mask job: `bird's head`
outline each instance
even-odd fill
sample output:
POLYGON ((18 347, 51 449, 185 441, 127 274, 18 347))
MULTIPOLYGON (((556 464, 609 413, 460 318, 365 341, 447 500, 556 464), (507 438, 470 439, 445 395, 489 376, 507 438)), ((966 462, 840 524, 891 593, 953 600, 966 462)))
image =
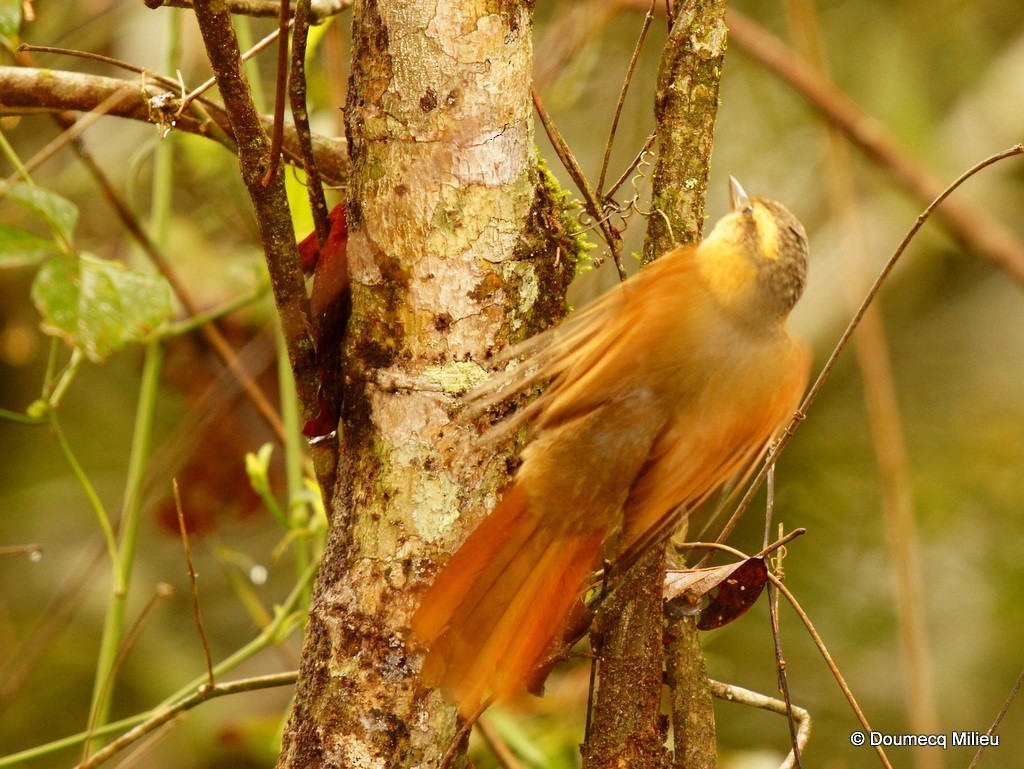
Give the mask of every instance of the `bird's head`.
POLYGON ((731 210, 717 222, 711 233, 699 246, 697 256, 702 274, 717 297, 728 308, 751 318, 784 320, 802 294, 806 279, 808 248, 806 233, 799 221, 781 203, 761 198, 750 198, 735 178, 730 177, 731 210))

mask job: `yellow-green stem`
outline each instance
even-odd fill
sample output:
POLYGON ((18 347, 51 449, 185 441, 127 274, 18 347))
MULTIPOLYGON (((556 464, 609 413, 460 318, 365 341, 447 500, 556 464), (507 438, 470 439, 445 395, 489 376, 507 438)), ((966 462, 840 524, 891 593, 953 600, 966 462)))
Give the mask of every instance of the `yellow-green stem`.
MULTIPOLYGON (((300 443, 301 429, 297 390, 283 334, 279 330, 277 336, 279 385, 281 396, 281 409, 285 430, 285 458, 289 525, 293 530, 306 528, 311 517, 309 508, 305 498, 303 480, 303 448, 300 443)), ((310 562, 307 537, 295 539, 294 546, 297 576, 305 572, 310 562)), ((303 605, 308 606, 310 598, 308 592, 303 598, 303 605)))
MULTIPOLYGON (((304 611, 295 612, 303 597, 308 591, 317 570, 317 564, 311 564, 277 611, 273 621, 261 631, 260 635, 214 667, 215 678, 219 678, 267 647, 282 642, 292 630, 300 626, 297 616, 304 615, 304 611)), ((198 688, 206 684, 208 679, 207 672, 203 672, 151 710, 96 728, 90 732, 85 731, 17 753, 0 757, 0 769, 18 765, 34 759, 76 746, 93 737, 103 737, 132 727, 147 720, 156 714, 189 696, 198 688)))

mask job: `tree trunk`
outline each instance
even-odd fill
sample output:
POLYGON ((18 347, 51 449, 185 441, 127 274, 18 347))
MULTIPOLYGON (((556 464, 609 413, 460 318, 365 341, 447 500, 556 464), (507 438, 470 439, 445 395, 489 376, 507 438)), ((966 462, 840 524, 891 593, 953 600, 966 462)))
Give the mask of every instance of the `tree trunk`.
POLYGON ((431 582, 438 563, 492 506, 509 471, 511 454, 481 451, 471 425, 450 422, 455 395, 485 375, 481 363, 488 353, 549 323, 565 312, 564 292, 573 275, 577 245, 562 222, 550 181, 538 172, 534 152, 530 93, 532 60, 530 5, 523 3, 439 3, 420 0, 357 0, 353 9, 353 66, 346 115, 351 164, 348 210, 352 306, 344 353, 345 381, 340 463, 330 536, 311 608, 294 708, 285 736, 279 767, 369 767, 436 766, 456 732, 456 715, 439 694, 416 691, 417 657, 406 645, 406 628, 422 589, 431 582))

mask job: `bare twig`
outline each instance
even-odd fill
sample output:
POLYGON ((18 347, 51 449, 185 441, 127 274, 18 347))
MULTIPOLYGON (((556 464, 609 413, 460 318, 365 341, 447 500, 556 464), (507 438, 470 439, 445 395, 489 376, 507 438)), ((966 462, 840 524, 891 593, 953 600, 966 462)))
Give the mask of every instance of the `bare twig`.
POLYGON ((648 153, 656 138, 656 134, 652 133, 647 138, 641 149, 630 164, 620 176, 619 178, 604 194, 605 199, 610 198, 631 176, 643 161, 645 153, 648 153))
MULTIPOLYGON (((268 34, 246 51, 240 54, 240 62, 246 62, 281 38, 283 32, 280 28, 268 34)), ((179 113, 202 94, 214 87, 217 82, 216 77, 212 77, 182 97, 179 113)), ((271 118, 273 126, 278 123, 276 115, 271 118)), ((284 21, 285 31, 288 27, 290 22, 284 21)))
POLYGON ((206 701, 217 697, 239 693, 294 684, 298 674, 296 670, 284 673, 245 679, 225 684, 218 684, 211 689, 205 684, 190 695, 155 714, 147 720, 127 732, 76 766, 75 769, 92 769, 100 765, 132 743, 188 710, 206 701))
POLYGON ((599 194, 604 195, 604 185, 619 120, 629 86, 644 42, 654 17, 654 11, 658 0, 651 0, 650 6, 646 15, 639 35, 623 82, 611 125, 603 159, 597 187, 599 194))
POLYGON ((1018 144, 985 159, 966 171, 947 187, 920 215, 876 278, 857 311, 844 331, 818 376, 808 391, 799 408, 785 428, 743 497, 718 538, 723 543, 735 527, 739 519, 764 481, 768 471, 775 463, 813 403, 860 322, 888 276, 914 237, 940 204, 948 198, 956 189, 973 176, 988 167, 1001 161, 1024 153, 1024 144, 1018 144))
MULTIPOLYGON (((170 597, 173 593, 173 587, 165 583, 159 583, 156 587, 154 593, 124 638, 99 694, 98 700, 102 700, 116 679, 119 671, 133 648, 150 617, 161 601, 170 597)), ((87 754, 92 738, 92 733, 96 726, 96 721, 99 711, 95 711, 90 721, 86 738, 83 743, 83 762, 89 758, 87 754)))
MULTIPOLYGON (((793 595, 776 576, 769 571, 768 576, 774 587, 785 596, 804 624, 814 642, 863 728, 866 734, 873 730, 856 700, 853 693, 807 614, 793 595)), ((881 746, 875 746, 878 755, 883 765, 888 769, 893 769, 881 746)))
MULTIPOLYGON (((107 115, 157 124, 161 116, 154 112, 149 100, 167 93, 169 88, 178 89, 176 83, 165 87, 153 83, 141 84, 116 78, 65 71, 40 69, 31 67, 0 67, 0 114, 68 111, 91 112, 126 85, 132 86, 123 99, 109 108, 107 115)), ((238 150, 230 137, 233 130, 222 105, 204 100, 204 105, 209 105, 210 120, 203 122, 185 112, 175 118, 175 129, 217 140, 233 151, 238 150)), ((333 184, 343 184, 348 175, 348 159, 344 140, 314 136, 313 141, 314 153, 322 175, 333 184)), ((286 125, 284 143, 287 153, 298 155, 298 142, 294 126, 286 125)), ((270 117, 260 116, 259 120, 268 130, 271 123, 270 117)))
MULTIPOLYGON (((988 729, 986 735, 991 736, 994 734, 1011 705, 1018 695, 1024 683, 1024 670, 1022 670, 1010 691, 995 719, 988 729)), ((967 769, 974 769, 980 760, 987 746, 983 744, 979 748, 967 769)))
MULTIPOLYGON (((172 127, 187 130, 188 125, 195 123, 201 128, 212 128, 209 135, 235 150, 228 135, 229 125, 222 107, 215 102, 200 96, 214 84, 212 78, 188 96, 184 94, 170 96, 169 105, 177 105, 172 127), (190 106, 194 100, 203 107, 192 107, 196 114, 191 116, 185 114, 185 108, 190 106)), ((146 92, 150 79, 162 85, 175 95, 184 86, 178 81, 113 57, 87 51, 57 47, 22 44, 17 49, 16 56, 20 67, 35 67, 31 53, 48 53, 96 61, 143 76, 140 91, 146 92)), ((164 107, 158 108, 152 105, 158 100, 164 101, 168 92, 158 92, 147 101, 149 122, 161 122, 167 115, 164 107)), ((94 112, 99 110, 93 109, 87 111, 94 112)), ((248 54, 255 55, 255 50, 248 54)))
POLYGON ((309 12, 310 0, 297 0, 295 11, 289 87, 290 108, 295 125, 303 168, 306 175, 306 186, 319 247, 324 248, 330 231, 328 211, 321 178, 310 140, 311 135, 306 100, 305 60, 309 25, 309 12))
MULTIPOLYGON (((48 53, 101 62, 136 74, 142 75, 144 79, 152 80, 170 89, 174 90, 180 87, 178 82, 170 78, 116 58, 93 52, 59 47, 34 45, 23 43, 17 49, 17 53, 48 53)), ((210 106, 216 106, 215 103, 200 99, 210 106)))
POLYGON ((540 120, 557 154, 582 195, 585 209, 598 225, 605 240, 609 247, 621 281, 625 280, 627 275, 621 260, 621 251, 622 247, 620 234, 612 228, 599 198, 586 179, 585 175, 558 129, 547 112, 537 92, 533 90, 533 101, 540 120))
MULTIPOLYGON (((278 16, 280 3, 276 0, 230 0, 227 4, 230 13, 255 17, 273 17, 278 16)), ((315 0, 311 5, 311 22, 317 25, 329 17, 341 13, 351 7, 353 0, 315 0)), ((193 8, 193 0, 144 0, 144 4, 149 8, 156 9, 163 7, 193 8)))
MULTIPOLYGON (((871 727, 846 681, 810 619, 794 596, 774 574, 768 571, 768 579, 788 601, 800 618, 833 675, 858 720, 866 733, 871 733, 871 727)), ((750 556, 735 548, 719 543, 684 543, 679 547, 688 548, 710 548, 729 553, 746 561, 750 556)), ((876 751, 886 769, 893 769, 881 746, 876 746, 876 751)))
POLYGON ((280 0, 280 8, 278 38, 278 57, 277 64, 273 127, 271 135, 270 163, 261 181, 264 187, 269 186, 277 173, 281 163, 281 151, 283 138, 284 113, 288 78, 289 57, 288 52, 288 36, 290 8, 289 0, 280 0))
POLYGON ((241 66, 241 55, 229 12, 219 3, 212 0, 196 0, 195 12, 207 51, 238 144, 241 175, 251 198, 265 254, 283 334, 294 374, 303 420, 311 418, 316 408, 317 379, 313 345, 309 335, 308 302, 282 177, 278 177, 272 184, 264 187, 262 180, 273 160, 270 155, 270 143, 262 125, 241 66))
MULTIPOLYGON (((792 749, 789 758, 797 769, 802 769, 800 731, 799 718, 793 705, 788 682, 787 666, 782 650, 780 626, 778 612, 778 593, 770 582, 768 588, 768 597, 770 620, 776 663, 779 689, 782 694, 789 726, 792 749)), ((774 470, 768 474, 768 497, 771 507, 774 503, 774 470)), ((783 579, 782 562, 785 550, 782 550, 777 558, 773 560, 777 567, 777 578, 783 579)), ((770 510, 766 517, 766 523, 770 524, 771 517, 770 510)), ((765 539, 766 547, 769 534, 766 524, 765 539)), ((806 736, 802 742, 806 743, 806 736)), ((780 523, 780 534, 782 528, 780 523)))
POLYGON ((0 546, 0 557, 5 557, 26 556, 31 560, 36 561, 41 560, 43 553, 43 548, 38 544, 28 544, 24 545, 0 546))
POLYGON ((180 532, 186 559, 194 619, 204 652, 208 675, 207 689, 212 689, 215 685, 212 656, 202 620, 197 581, 197 576, 192 559, 187 526, 181 501, 177 479, 172 479, 173 494, 180 532))
POLYGON ((809 740, 811 731, 811 717, 806 709, 740 687, 711 680, 710 685, 712 696, 739 704, 764 710, 788 717, 796 726, 794 741, 794 748, 780 766, 780 769, 793 769, 800 766, 799 754, 806 746, 809 740))
POLYGON ((717 550, 733 554, 745 560, 763 558, 780 549, 793 540, 807 533, 807 528, 799 527, 791 531, 763 548, 756 554, 749 556, 729 546, 716 542, 686 542, 674 543, 673 547, 682 550, 717 550))

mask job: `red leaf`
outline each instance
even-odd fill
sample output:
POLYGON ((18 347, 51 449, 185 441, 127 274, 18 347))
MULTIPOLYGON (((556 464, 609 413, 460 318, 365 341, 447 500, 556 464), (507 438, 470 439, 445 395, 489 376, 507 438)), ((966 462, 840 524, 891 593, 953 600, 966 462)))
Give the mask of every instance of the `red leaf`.
POLYGON ((323 249, 318 249, 316 234, 312 233, 299 244, 304 269, 315 268, 310 300, 311 319, 320 386, 318 392, 318 414, 304 424, 303 433, 306 437, 313 438, 327 435, 336 429, 338 420, 338 406, 340 399, 340 358, 342 341, 351 311, 350 280, 347 257, 348 231, 345 204, 340 202, 330 213, 331 230, 323 249))
MULTIPOLYGON (((345 203, 340 203, 330 213, 331 230, 323 249, 316 250, 316 236, 314 232, 302 242, 306 245, 312 237, 315 270, 313 285, 310 299, 313 319, 319 335, 325 330, 320 327, 324 316, 330 312, 333 305, 340 300, 347 301, 350 288, 347 254, 348 229, 345 208, 345 203)), ((347 322, 347 312, 341 322, 347 322)), ((307 257, 303 256, 304 269, 307 257)), ((300 255, 304 245, 300 244, 300 255)))
POLYGON ((715 595, 701 613, 697 626, 699 630, 712 630, 723 626, 735 620, 747 611, 758 599, 768 579, 767 567, 763 558, 753 558, 743 562, 730 575, 719 584, 715 595))

